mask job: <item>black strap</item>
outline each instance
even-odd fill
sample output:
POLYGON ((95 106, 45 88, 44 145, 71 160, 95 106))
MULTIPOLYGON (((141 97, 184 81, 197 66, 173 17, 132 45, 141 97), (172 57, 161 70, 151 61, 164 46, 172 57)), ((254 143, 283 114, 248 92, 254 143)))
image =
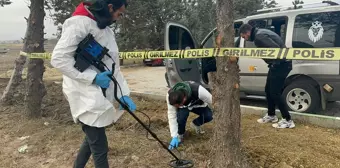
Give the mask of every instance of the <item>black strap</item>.
POLYGON ((106 97, 106 90, 108 89, 104 88, 100 88, 102 89, 102 94, 103 92, 104 97, 106 97))

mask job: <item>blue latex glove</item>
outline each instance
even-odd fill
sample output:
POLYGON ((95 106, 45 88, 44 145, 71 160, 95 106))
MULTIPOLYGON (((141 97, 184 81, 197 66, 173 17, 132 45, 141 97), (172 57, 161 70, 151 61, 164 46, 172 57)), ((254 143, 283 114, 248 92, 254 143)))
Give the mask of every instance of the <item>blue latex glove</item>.
POLYGON ((180 142, 179 138, 177 137, 176 137, 172 138, 172 139, 169 146, 169 150, 171 150, 178 147, 180 142))
MULTIPOLYGON (((133 112, 136 110, 136 106, 132 99, 131 98, 127 96, 124 96, 120 98, 120 101, 127 105, 128 105, 129 109, 133 112)), ((120 110, 123 110, 123 108, 120 104, 120 110)))
POLYGON ((110 71, 106 71, 101 73, 100 73, 96 75, 95 80, 95 84, 96 84, 103 88, 107 88, 111 85, 110 84, 111 79, 107 76, 110 75, 112 76, 112 72, 110 71))

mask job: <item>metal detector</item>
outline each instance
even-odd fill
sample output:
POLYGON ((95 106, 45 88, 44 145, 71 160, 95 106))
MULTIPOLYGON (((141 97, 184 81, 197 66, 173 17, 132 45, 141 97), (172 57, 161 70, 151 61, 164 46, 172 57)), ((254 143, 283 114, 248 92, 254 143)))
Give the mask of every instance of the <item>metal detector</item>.
MULTIPOLYGON (((75 59, 77 63, 73 66, 81 72, 85 71, 88 67, 93 66, 100 71, 104 72, 109 69, 101 60, 105 55, 112 59, 112 58, 108 53, 109 50, 106 48, 101 46, 94 38, 92 34, 88 34, 84 40, 80 42, 76 51, 75 59)), ((190 168, 194 166, 193 161, 189 160, 184 160, 179 158, 170 150, 167 147, 157 136, 157 135, 150 130, 129 108, 126 104, 119 100, 117 94, 118 90, 117 87, 119 86, 118 82, 114 76, 108 76, 114 84, 114 96, 117 102, 140 124, 152 135, 152 137, 156 139, 162 146, 165 149, 172 155, 174 159, 169 162, 169 166, 176 168, 190 168)), ((112 72, 114 75, 115 63, 113 60, 112 69, 112 72)), ((105 96, 105 89, 102 88, 104 96, 105 96)))

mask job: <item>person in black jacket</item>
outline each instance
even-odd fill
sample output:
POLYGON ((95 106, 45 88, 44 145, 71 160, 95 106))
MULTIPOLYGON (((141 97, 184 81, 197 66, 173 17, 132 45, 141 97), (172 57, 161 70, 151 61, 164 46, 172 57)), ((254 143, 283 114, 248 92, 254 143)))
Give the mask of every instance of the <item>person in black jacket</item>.
MULTIPOLYGON (((290 60, 278 59, 263 59, 268 64, 269 70, 266 82, 265 90, 268 108, 268 113, 262 118, 257 120, 259 123, 263 123, 274 122, 273 127, 278 128, 293 128, 296 126, 292 120, 284 101, 282 97, 282 93, 284 86, 285 80, 288 75, 292 69, 292 63, 290 60), (275 109, 277 105, 282 115, 282 120, 278 122, 278 118, 276 116, 275 109)), ((241 37, 248 41, 253 41, 256 47, 261 48, 286 48, 286 47, 281 37, 271 30, 255 28, 248 24, 243 24, 240 28, 239 32, 241 37)))

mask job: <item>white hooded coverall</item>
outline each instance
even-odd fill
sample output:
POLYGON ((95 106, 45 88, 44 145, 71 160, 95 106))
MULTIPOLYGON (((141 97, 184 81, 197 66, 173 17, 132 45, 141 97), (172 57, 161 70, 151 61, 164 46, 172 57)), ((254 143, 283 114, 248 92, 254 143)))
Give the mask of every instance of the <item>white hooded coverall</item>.
MULTIPOLYGON (((120 86, 123 95, 121 95, 120 89, 118 86, 118 99, 125 95, 125 96, 129 96, 130 92, 128 85, 120 70, 118 45, 117 47, 115 36, 112 30, 108 26, 104 29, 99 29, 95 20, 88 17, 79 15, 80 16, 72 16, 64 22, 62 29, 62 35, 54 49, 51 61, 52 66, 59 70, 63 75, 63 82, 62 86, 64 94, 69 103, 72 116, 75 123, 78 123, 78 120, 87 125, 98 128, 108 126, 117 120, 120 116, 112 104, 114 99, 114 85, 112 81, 106 91, 106 97, 104 97, 101 88, 93 82, 96 76, 99 71, 93 66, 90 67, 82 73, 75 68, 74 67, 75 61, 74 57, 77 46, 90 32, 94 36, 95 40, 103 46, 109 49, 109 53, 116 63, 114 72, 114 76, 117 80, 120 86)), ((105 55, 102 61, 111 69, 113 61, 105 55)))

